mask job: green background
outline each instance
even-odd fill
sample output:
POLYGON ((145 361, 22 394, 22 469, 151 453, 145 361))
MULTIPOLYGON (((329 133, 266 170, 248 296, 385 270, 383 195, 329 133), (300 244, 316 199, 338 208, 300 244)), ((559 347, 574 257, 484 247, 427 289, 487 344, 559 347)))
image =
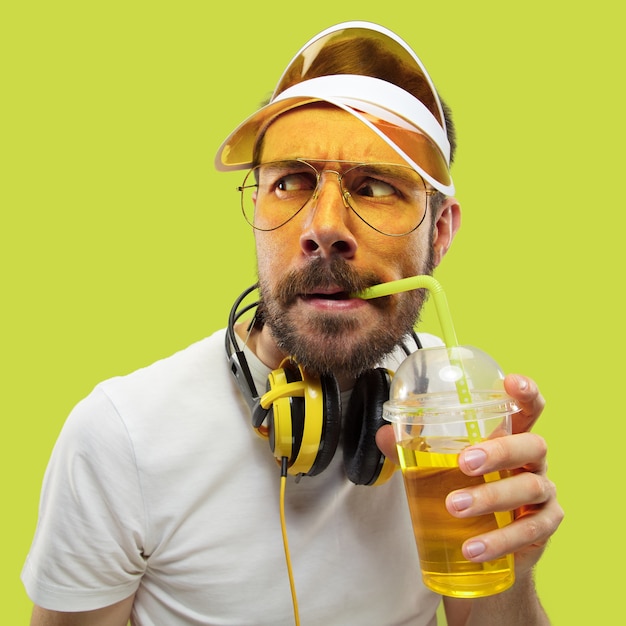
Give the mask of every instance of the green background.
MULTIPOLYGON (((317 2, 70 2, 5 2, 0 10, 0 164, 2 320, 2 467, 2 624, 27 624, 30 607, 18 577, 35 527, 40 484, 52 446, 70 409, 102 379, 131 371, 182 348, 223 325, 233 298, 255 279, 252 237, 239 214, 236 190, 241 174, 216 174, 212 158, 222 138, 269 93, 288 59, 310 36, 333 23, 348 19, 377 20, 412 43, 455 113, 461 143, 453 174, 464 211, 463 228, 437 275, 447 294, 460 342, 482 347, 507 370, 529 374, 538 381, 549 403, 537 430, 549 440, 551 473, 567 515, 536 573, 540 594, 555 624, 612 624, 622 612, 624 541, 618 494, 623 493, 624 417, 618 406, 623 377, 622 287, 624 206, 619 183, 623 176, 622 21, 605 0, 575 8, 571 2, 529 0, 523 4, 454 0, 445 3, 317 2)), ((424 316, 424 329, 439 332, 431 303, 424 316)))

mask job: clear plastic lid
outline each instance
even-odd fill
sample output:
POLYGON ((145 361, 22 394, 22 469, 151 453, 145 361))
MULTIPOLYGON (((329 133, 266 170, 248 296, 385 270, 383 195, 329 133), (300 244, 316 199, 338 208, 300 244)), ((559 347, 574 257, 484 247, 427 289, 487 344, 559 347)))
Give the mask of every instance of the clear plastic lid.
POLYGON ((504 374, 496 362, 484 352, 474 347, 466 346, 446 347, 442 346, 418 350, 407 358, 398 369, 392 379, 389 400, 383 405, 383 416, 387 421, 411 424, 424 424, 460 421, 511 414, 519 410, 512 398, 505 392, 503 384, 504 374))

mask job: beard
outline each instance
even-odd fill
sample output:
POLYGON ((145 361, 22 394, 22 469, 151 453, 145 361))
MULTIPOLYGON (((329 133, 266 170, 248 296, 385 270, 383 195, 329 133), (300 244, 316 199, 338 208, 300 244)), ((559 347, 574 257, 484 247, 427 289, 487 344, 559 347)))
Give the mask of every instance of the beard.
MULTIPOLYGON (((380 364, 384 357, 392 352, 412 330, 417 321, 426 298, 426 291, 421 289, 395 295, 372 299, 367 302, 378 311, 379 322, 367 332, 360 329, 361 322, 358 312, 351 315, 322 312, 311 312, 304 324, 295 322, 290 310, 300 297, 336 286, 347 294, 359 292, 383 281, 375 272, 358 272, 341 256, 328 261, 318 258, 302 269, 293 271, 284 276, 272 291, 266 281, 259 275, 259 287, 261 302, 258 312, 263 323, 267 324, 280 350, 313 374, 322 375, 343 373, 355 377, 380 364)), ((424 263, 421 274, 431 274, 434 268, 431 254, 424 263)))

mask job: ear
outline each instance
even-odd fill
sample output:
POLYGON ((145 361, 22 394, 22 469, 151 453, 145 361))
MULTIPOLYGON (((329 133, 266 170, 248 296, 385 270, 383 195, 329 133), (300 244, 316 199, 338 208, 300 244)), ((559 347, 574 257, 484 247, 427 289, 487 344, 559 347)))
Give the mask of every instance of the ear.
POLYGON ((435 266, 439 264, 449 249, 456 234, 461 224, 461 208, 457 199, 452 197, 446 197, 434 215, 435 222, 433 232, 433 258, 435 266))

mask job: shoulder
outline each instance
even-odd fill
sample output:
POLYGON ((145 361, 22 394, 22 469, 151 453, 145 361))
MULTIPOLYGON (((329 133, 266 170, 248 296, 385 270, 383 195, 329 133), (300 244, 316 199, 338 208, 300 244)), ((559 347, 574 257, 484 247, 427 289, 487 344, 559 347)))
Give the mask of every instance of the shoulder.
POLYGON ((418 336, 423 347, 424 348, 440 346, 443 346, 444 344, 443 340, 439 337, 435 335, 428 333, 418 333, 418 336))
POLYGON ((109 442, 113 446, 122 443, 133 447, 139 442, 152 442, 161 430, 183 429, 190 426, 195 422, 206 420, 208 409, 216 403, 238 403, 229 374, 224 346, 224 331, 220 331, 174 354, 124 376, 119 376, 100 382, 89 395, 76 404, 65 423, 61 439, 70 440, 83 446, 109 442))
POLYGON ((159 412, 159 410, 195 397, 214 393, 216 389, 230 388, 227 384, 229 375, 224 344, 224 331, 222 330, 169 356, 126 375, 109 379, 98 384, 92 395, 103 394, 122 414, 140 408, 145 411, 159 412))
MULTIPOLYGON (((394 351, 384 359, 382 366, 394 371, 398 368, 403 361, 407 358, 407 352, 413 352, 418 349, 418 347, 412 338, 408 337, 403 343, 404 348, 398 346, 394 351)), ((437 336, 427 333, 418 333, 419 340, 422 347, 426 348, 444 345, 442 340, 437 336)))
POLYGON ((143 386, 148 386, 152 391, 164 384, 170 386, 193 382, 195 380, 204 380, 211 374, 226 372, 226 355, 224 347, 224 330, 221 330, 169 356, 124 376, 118 376, 102 382, 98 386, 106 392, 113 393, 117 390, 139 389, 143 386))

